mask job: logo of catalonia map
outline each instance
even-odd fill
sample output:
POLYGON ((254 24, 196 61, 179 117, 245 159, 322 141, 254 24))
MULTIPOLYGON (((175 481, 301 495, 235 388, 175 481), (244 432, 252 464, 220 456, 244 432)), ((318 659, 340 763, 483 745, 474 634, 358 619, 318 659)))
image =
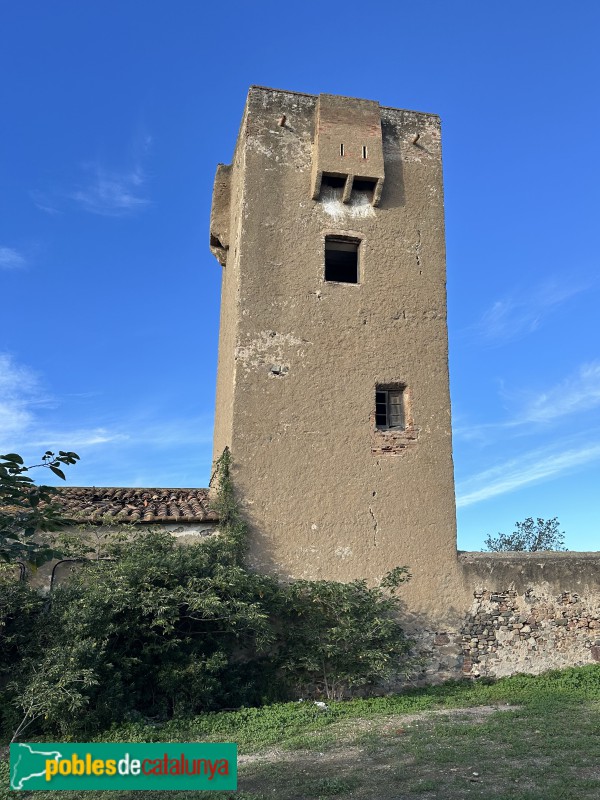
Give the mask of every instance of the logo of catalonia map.
POLYGON ((11 763, 11 771, 10 786, 12 790, 21 790, 29 788, 25 783, 33 778, 45 777, 46 769, 46 762, 50 759, 58 761, 63 755, 59 751, 37 750, 28 744, 21 743, 11 747, 11 763))

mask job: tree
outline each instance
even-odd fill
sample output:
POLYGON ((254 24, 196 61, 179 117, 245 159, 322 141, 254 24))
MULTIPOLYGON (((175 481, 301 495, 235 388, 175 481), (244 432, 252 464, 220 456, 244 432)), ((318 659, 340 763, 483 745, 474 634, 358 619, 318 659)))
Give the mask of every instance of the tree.
POLYGON ((539 518, 535 521, 531 516, 520 522, 516 522, 514 531, 510 534, 504 534, 500 533, 495 537, 488 535, 485 540, 485 546, 487 550, 495 552, 516 551, 534 552, 539 551, 564 551, 564 532, 559 530, 560 524, 557 517, 546 520, 539 518))
POLYGON ((56 554, 47 540, 33 538, 36 531, 48 532, 58 530, 66 524, 60 508, 54 501, 57 489, 47 486, 35 486, 33 480, 26 473, 35 468, 46 468, 64 481, 65 475, 60 465, 74 465, 80 458, 75 452, 59 451, 58 456, 47 450, 40 464, 26 466, 21 456, 15 453, 0 455, 0 561, 13 563, 26 562, 36 567, 50 559, 56 554))

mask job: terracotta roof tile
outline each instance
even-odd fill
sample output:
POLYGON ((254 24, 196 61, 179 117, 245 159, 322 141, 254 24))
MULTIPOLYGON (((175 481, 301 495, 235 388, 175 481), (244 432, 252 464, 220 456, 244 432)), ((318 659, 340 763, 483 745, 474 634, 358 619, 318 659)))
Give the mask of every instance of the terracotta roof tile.
POLYGON ((60 487, 57 499, 68 514, 76 516, 86 522, 101 522, 104 517, 111 517, 120 522, 143 523, 209 522, 218 520, 218 514, 209 508, 208 489, 173 488, 60 487))

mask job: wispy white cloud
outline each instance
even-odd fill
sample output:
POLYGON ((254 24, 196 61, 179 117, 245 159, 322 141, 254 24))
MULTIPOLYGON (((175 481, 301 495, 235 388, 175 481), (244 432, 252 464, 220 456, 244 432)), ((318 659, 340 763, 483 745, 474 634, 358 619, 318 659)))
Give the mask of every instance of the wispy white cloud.
POLYGON ((151 203, 148 193, 148 178, 144 166, 152 145, 152 138, 145 130, 133 135, 129 145, 129 158, 121 162, 124 166, 117 168, 102 157, 79 165, 80 174, 79 179, 73 178, 69 185, 60 185, 48 190, 41 191, 37 189, 30 191, 30 197, 38 208, 44 212, 53 215, 64 213, 75 205, 89 213, 111 217, 122 217, 131 216, 141 211, 151 203))
POLYGON ((195 445, 204 445, 212 443, 213 429, 212 418, 200 415, 195 417, 179 418, 158 422, 150 422, 144 425, 132 427, 129 437, 133 442, 145 443, 154 447, 169 447, 195 445))
POLYGON ((26 266, 26 258, 18 251, 16 249, 4 246, 0 246, 0 269, 19 269, 26 266))
POLYGON ((584 412, 600 406, 600 362, 592 362, 581 366, 576 373, 570 376, 557 385, 531 398, 521 410, 517 418, 513 419, 508 425, 513 426, 524 424, 553 422, 563 417, 584 412))
POLYGON ((536 331, 547 317, 561 305, 587 288, 587 284, 549 281, 537 287, 513 293, 495 301, 482 315, 479 321, 465 331, 476 337, 477 341, 497 345, 504 344, 521 338, 536 331))
POLYGON ((28 438, 27 447, 58 447, 62 448, 85 447, 110 443, 126 441, 129 437, 125 434, 118 432, 112 432, 105 428, 100 427, 89 429, 78 429, 48 430, 40 429, 35 431, 36 438, 28 438))
MULTIPOLYGON (((69 470, 68 483, 73 485, 152 486, 191 486, 206 485, 210 476, 213 420, 210 412, 191 414, 186 410, 150 398, 133 409, 102 406, 102 397, 95 390, 53 395, 45 384, 44 377, 6 353, 0 353, 0 453, 19 452, 28 464, 38 464, 44 450, 73 450, 82 457, 75 470, 69 470)), ((62 483, 47 473, 36 478, 52 484, 62 483)))
POLYGON ((138 420, 124 418, 116 425, 111 427, 81 428, 70 428, 66 426, 52 430, 40 428, 36 430, 36 439, 28 439, 28 446, 42 446, 70 448, 109 444, 118 445, 120 450, 144 448, 155 450, 197 445, 201 446, 212 443, 212 426, 210 420, 203 417, 190 418, 140 424, 138 420))
POLYGON ((70 428, 66 426, 63 430, 49 430, 40 415, 40 410, 45 407, 56 405, 56 400, 47 392, 39 376, 27 366, 19 364, 10 354, 0 354, 0 452, 14 451, 25 452, 34 449, 53 447, 69 448, 98 445, 125 439, 125 435, 117 431, 110 431, 105 428, 70 428))
MULTIPOLYGON (((38 379, 34 372, 28 368, 18 364, 8 354, 0 354, 0 431, 4 440, 10 441, 25 431, 33 421, 31 406, 36 399, 39 388, 38 379)), ((5 448, 0 443, 0 447, 5 448)))
POLYGON ((58 198, 53 198, 47 193, 36 190, 32 190, 28 193, 37 208, 52 216, 63 213, 57 206, 59 203, 58 198))
POLYGON ((470 425, 463 418, 453 428, 454 435, 461 440, 484 444, 489 443, 500 433, 504 436, 511 430, 517 435, 538 433, 543 427, 574 415, 579 415, 600 407, 600 362, 596 361, 582 365, 573 373, 557 384, 537 393, 521 391, 517 392, 503 391, 504 397, 513 414, 507 419, 500 421, 470 425))
POLYGON ((138 166, 126 172, 110 171, 100 164, 86 165, 86 171, 90 174, 90 178, 86 184, 67 195, 88 212, 104 216, 120 217, 131 215, 148 205, 150 201, 145 195, 146 178, 142 169, 138 166))
POLYGON ((508 460, 457 485, 457 507, 464 507, 484 501, 490 498, 512 492, 525 486, 555 477, 589 463, 600 459, 600 441, 565 450, 535 450, 520 455, 518 459, 508 460))

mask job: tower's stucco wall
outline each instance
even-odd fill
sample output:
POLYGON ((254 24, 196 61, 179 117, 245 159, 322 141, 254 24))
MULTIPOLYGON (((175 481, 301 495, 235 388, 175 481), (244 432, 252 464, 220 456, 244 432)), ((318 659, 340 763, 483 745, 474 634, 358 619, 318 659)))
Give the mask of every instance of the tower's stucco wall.
MULTIPOLYGON (((319 200, 312 200, 311 179, 318 97, 252 87, 241 129, 231 175, 230 238, 224 270, 215 441, 215 457, 228 445, 232 452, 235 482, 252 528, 251 564, 286 577, 379 580, 392 566, 408 564, 414 577, 404 593, 410 607, 437 615, 447 610, 458 588, 447 352, 443 196, 439 118, 430 115, 381 107, 385 180, 378 207, 372 205, 367 192, 355 192, 346 204, 335 190, 322 187, 319 200), (331 234, 361 239, 359 284, 324 281, 324 237, 331 234), (375 387, 396 384, 406 386, 409 423, 405 432, 375 430, 375 387)), ((354 101, 347 99, 346 119, 354 101)))

